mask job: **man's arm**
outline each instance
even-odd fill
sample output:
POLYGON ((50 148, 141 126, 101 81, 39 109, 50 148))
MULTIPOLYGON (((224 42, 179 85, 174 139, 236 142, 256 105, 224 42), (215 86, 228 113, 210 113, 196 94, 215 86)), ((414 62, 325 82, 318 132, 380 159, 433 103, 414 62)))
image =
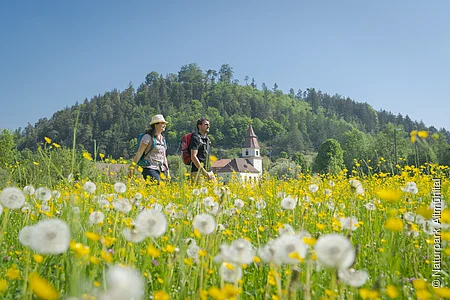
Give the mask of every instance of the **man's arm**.
POLYGON ((198 152, 198 150, 196 149, 191 149, 191 160, 192 162, 197 168, 204 176, 208 176, 208 172, 206 170, 202 165, 197 156, 198 152))

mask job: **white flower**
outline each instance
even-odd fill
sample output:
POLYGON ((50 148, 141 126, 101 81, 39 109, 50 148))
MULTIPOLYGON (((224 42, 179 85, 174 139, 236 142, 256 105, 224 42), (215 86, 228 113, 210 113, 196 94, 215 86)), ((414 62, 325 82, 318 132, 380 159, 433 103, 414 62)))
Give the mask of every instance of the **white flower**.
POLYGON ((208 207, 208 206, 212 206, 210 205, 215 202, 213 197, 208 196, 210 197, 205 197, 203 200, 203 204, 208 207))
POLYGON ((330 196, 332 195, 332 190, 330 189, 325 189, 324 192, 325 195, 330 196))
POLYGON ((348 239, 342 235, 336 234, 329 234, 319 237, 316 243, 315 249, 318 261, 324 265, 329 267, 333 267, 339 269, 345 269, 350 267, 354 263, 356 255, 356 252, 351 243, 349 239, 348 239))
POLYGON ((31 241, 34 235, 34 227, 32 226, 25 226, 20 230, 18 238, 20 243, 25 246, 29 246, 31 245, 31 241))
POLYGON ((219 273, 222 279, 226 282, 234 283, 238 281, 242 278, 243 273, 241 267, 230 263, 225 262, 220 266, 219 271, 219 273))
POLYGON ((351 189, 357 194, 364 194, 364 189, 360 181, 359 181, 355 179, 352 179, 349 181, 351 189))
POLYGON ((14 187, 8 187, 3 190, 0 194, 0 203, 7 208, 12 209, 17 209, 21 207, 25 204, 25 196, 23 192, 19 189, 14 187))
POLYGON ((89 217, 89 222, 90 224, 94 224, 103 223, 105 217, 103 213, 99 211, 95 211, 91 213, 89 217))
POLYGON ((90 181, 88 181, 83 185, 83 189, 87 192, 91 194, 93 194, 95 192, 96 188, 96 184, 90 181))
POLYGON ((295 209, 297 201, 297 200, 289 196, 282 199, 281 204, 282 208, 286 210, 291 210, 295 209))
POLYGON ((39 187, 35 192, 35 198, 38 200, 45 201, 43 202, 51 200, 52 194, 51 190, 45 187, 39 187))
POLYGON ((415 218, 415 214, 411 212, 405 212, 407 213, 403 214, 403 216, 405 220, 410 222, 414 222, 415 218))
POLYGON ((142 199, 143 197, 141 193, 137 192, 132 198, 131 196, 130 202, 134 204, 135 203, 142 199))
POLYGON ((157 237, 162 236, 165 232, 167 228, 167 220, 165 216, 162 212, 154 210, 142 210, 136 218, 135 225, 137 229, 144 233, 148 236, 153 237, 157 237))
POLYGON ((214 202, 212 203, 211 203, 209 207, 208 206, 206 210, 208 214, 217 215, 218 211, 219 211, 220 205, 218 203, 214 202))
POLYGON ((294 235, 295 233, 295 232, 291 225, 287 224, 283 224, 283 228, 279 228, 278 231, 279 235, 294 235))
POLYGON ((249 264, 253 262, 253 260, 256 251, 253 249, 252 245, 248 240, 244 239, 239 239, 233 241, 230 246, 229 249, 232 260, 230 260, 234 263, 239 264, 249 264))
POLYGON ((131 211, 132 207, 132 206, 128 199, 124 198, 121 198, 113 202, 113 207, 118 211, 125 214, 131 211))
POLYGON ((144 295, 144 281, 141 275, 137 270, 130 267, 126 267, 117 265, 107 269, 106 278, 108 290, 107 295, 104 299, 119 300, 135 300, 142 299, 144 295))
POLYGON ((211 215, 207 214, 199 214, 194 217, 193 223, 193 227, 198 230, 201 234, 209 234, 213 233, 216 226, 215 225, 215 221, 213 217, 211 215))
POLYGON ((52 193, 53 198, 55 199, 59 199, 61 195, 60 191, 56 190, 55 189, 52 193))
POLYGON ((189 245, 186 251, 188 257, 189 257, 195 260, 198 259, 198 252, 200 249, 194 241, 193 243, 189 244, 189 245))
POLYGON ((351 218, 341 217, 339 220, 341 224, 341 228, 344 230, 346 230, 350 229, 353 231, 357 229, 359 227, 355 226, 359 224, 359 223, 356 217, 352 216, 351 218))
POLYGON ((372 211, 376 210, 376 206, 373 202, 369 202, 364 205, 367 210, 372 211))
POLYGON ((192 194, 195 196, 201 195, 200 194, 200 190, 195 188, 195 189, 192 190, 192 194))
POLYGON ((177 207, 174 203, 170 203, 166 205, 165 208, 166 212, 170 213, 170 214, 175 212, 177 207))
POLYGON ((278 265, 286 263, 287 264, 297 264, 299 261, 297 255, 301 258, 305 258, 307 253, 308 247, 299 236, 293 235, 283 235, 276 239, 273 245, 273 249, 275 250, 275 256, 274 254, 275 261, 278 265))
POLYGON ((50 212, 51 208, 51 207, 45 204, 42 204, 40 208, 40 211, 45 212, 43 213, 50 212))
POLYGON ((122 232, 125 239, 126 240, 129 242, 134 243, 138 243, 143 241, 146 237, 146 235, 135 228, 133 229, 127 227, 125 228, 124 228, 122 232))
POLYGON ((30 247, 34 249, 37 253, 44 254, 60 254, 66 252, 69 246, 70 240, 70 229, 66 222, 58 219, 50 219, 41 221, 34 225, 33 234, 31 241, 30 247))
POLYGON ((243 208, 245 204, 244 201, 243 201, 240 199, 236 199, 234 203, 234 206, 237 208, 243 208))
POLYGON ((313 184, 309 185, 309 190, 311 193, 315 193, 317 192, 319 188, 317 184, 313 184))
POLYGON ((407 193, 416 194, 418 193, 418 189, 415 182, 407 182, 407 183, 404 189, 403 187, 402 190, 403 191, 407 193))
POLYGON ((255 205, 258 210, 260 210, 265 209, 267 205, 265 201, 262 199, 260 199, 256 201, 255 205))
POLYGON ((26 186, 23 188, 23 192, 27 195, 33 195, 35 192, 35 190, 33 186, 26 186))
POLYGON ((125 192, 127 188, 125 184, 121 182, 116 182, 114 185, 114 190, 118 193, 123 193, 125 192))
POLYGON ((29 204, 25 202, 24 206, 21 208, 21 211, 24 213, 29 213, 31 210, 31 208, 29 204))
POLYGON ((161 204, 157 203, 152 203, 154 204, 151 204, 150 208, 153 210, 157 211, 162 212, 163 208, 163 206, 161 204))
POLYGON ((328 183, 330 187, 334 187, 335 185, 335 184, 331 179, 328 183))
POLYGON ((208 188, 206 187, 202 187, 200 190, 201 193, 203 194, 207 194, 208 192, 208 188))
POLYGON ((351 269, 339 269, 338 272, 338 276, 340 280, 353 287, 359 287, 365 284, 368 278, 368 273, 365 271, 358 271, 354 269, 350 268, 351 269))

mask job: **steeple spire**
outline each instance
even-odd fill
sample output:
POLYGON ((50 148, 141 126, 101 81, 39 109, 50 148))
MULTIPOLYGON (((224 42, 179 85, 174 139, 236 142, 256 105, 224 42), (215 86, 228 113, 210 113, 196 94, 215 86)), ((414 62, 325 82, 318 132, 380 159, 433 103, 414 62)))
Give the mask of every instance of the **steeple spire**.
POLYGON ((260 147, 258 143, 257 137, 254 132, 251 123, 249 126, 247 135, 245 139, 245 144, 244 142, 243 148, 258 149, 260 149, 260 147))

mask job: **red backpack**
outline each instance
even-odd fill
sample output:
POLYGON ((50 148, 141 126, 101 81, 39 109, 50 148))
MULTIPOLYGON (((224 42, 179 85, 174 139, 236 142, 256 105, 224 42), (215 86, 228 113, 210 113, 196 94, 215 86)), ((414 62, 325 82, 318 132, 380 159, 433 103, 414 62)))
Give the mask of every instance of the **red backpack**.
POLYGON ((193 133, 187 133, 189 134, 185 134, 182 138, 181 143, 182 159, 185 165, 190 165, 192 161, 191 160, 191 154, 189 150, 191 139, 193 133))

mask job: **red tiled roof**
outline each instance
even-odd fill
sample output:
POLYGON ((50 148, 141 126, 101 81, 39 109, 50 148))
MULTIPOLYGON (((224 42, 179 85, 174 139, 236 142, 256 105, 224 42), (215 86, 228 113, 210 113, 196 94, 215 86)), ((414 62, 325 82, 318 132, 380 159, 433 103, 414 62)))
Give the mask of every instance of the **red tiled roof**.
POLYGON ((251 125, 249 125, 248 131, 243 147, 245 148, 260 149, 260 147, 258 143, 257 137, 255 134, 251 125))
POLYGON ((236 158, 234 159, 233 159, 227 164, 216 172, 219 173, 225 173, 234 172, 245 173, 243 172, 252 173, 259 173, 259 172, 247 159, 243 158, 236 158))

